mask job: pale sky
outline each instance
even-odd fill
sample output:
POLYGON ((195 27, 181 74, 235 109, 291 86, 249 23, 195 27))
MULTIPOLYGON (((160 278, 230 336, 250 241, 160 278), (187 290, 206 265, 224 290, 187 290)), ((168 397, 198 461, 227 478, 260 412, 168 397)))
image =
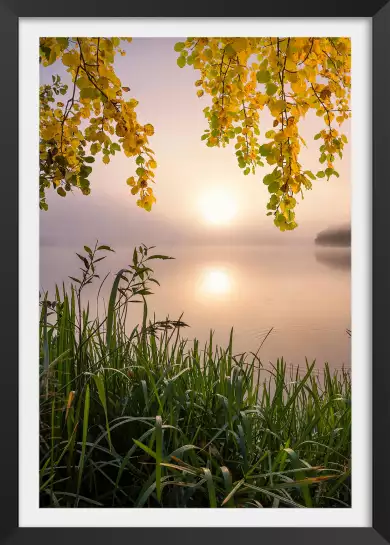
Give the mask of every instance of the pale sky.
MULTIPOLYGON (((144 243, 201 243, 224 242, 241 244, 292 243, 302 239, 313 239, 318 231, 327 227, 350 223, 350 144, 346 146, 343 160, 336 161, 335 166, 341 177, 314 181, 312 190, 306 192, 304 201, 298 200, 296 214, 299 227, 293 232, 280 233, 264 210, 270 194, 261 180, 271 167, 260 168, 255 175, 244 176, 238 166, 233 145, 226 148, 209 148, 199 139, 208 125, 202 110, 208 103, 207 97, 197 98, 194 83, 200 74, 191 67, 179 68, 176 63, 177 55, 172 46, 183 38, 138 38, 123 46, 127 53, 126 57, 116 56, 115 68, 124 86, 131 87, 131 95, 139 101, 137 109, 139 121, 144 124, 153 123, 156 134, 150 138, 150 146, 155 152, 157 163, 155 193, 157 201, 150 214, 136 206, 136 197, 131 195, 125 179, 134 174, 136 168, 134 160, 118 153, 107 166, 98 159, 93 165, 93 171, 89 178, 91 182, 91 195, 85 197, 80 193, 61 198, 49 190, 48 197, 49 211, 41 213, 41 244, 74 247, 78 244, 90 243, 97 238, 113 246, 144 243), (206 218, 204 200, 211 200, 216 191, 223 191, 229 204, 234 202, 234 217, 225 225, 212 225, 206 218)), ((320 170, 318 144, 312 137, 323 127, 323 120, 309 114, 301 126, 301 132, 308 145, 308 149, 303 149, 300 161, 305 169, 320 170)), ((41 83, 51 82, 51 74, 67 75, 60 64, 56 63, 48 68, 41 68, 41 83)), ((262 135, 271 128, 271 118, 263 111, 260 124, 262 135)), ((343 128, 349 139, 349 127, 347 122, 343 128)))

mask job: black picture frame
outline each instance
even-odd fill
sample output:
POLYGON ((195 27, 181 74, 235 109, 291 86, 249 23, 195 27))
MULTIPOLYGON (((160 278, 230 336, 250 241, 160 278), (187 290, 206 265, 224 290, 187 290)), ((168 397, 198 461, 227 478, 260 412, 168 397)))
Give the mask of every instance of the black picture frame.
POLYGON ((18 21, 20 17, 193 17, 195 4, 151 1, 137 5, 119 0, 113 6, 99 0, 85 0, 81 2, 36 3, 25 0, 0 0, 1 104, 2 129, 0 133, 1 144, 2 208, 0 215, 0 245, 2 258, 1 277, 1 302, 7 310, 0 315, 6 318, 1 328, 0 425, 0 497, 1 501, 0 522, 0 542, 6 544, 20 544, 36 540, 41 543, 80 544, 90 540, 97 544, 109 541, 131 542, 137 545, 156 542, 173 545, 221 542, 225 543, 258 542, 277 544, 373 544, 390 543, 390 477, 387 468, 390 449, 390 367, 387 360, 387 316, 390 305, 390 251, 387 220, 390 197, 387 169, 387 155, 390 149, 390 115, 386 100, 390 97, 389 43, 390 29, 390 2, 374 0, 364 5, 344 0, 339 0, 336 9, 329 10, 330 5, 303 1, 271 3, 246 2, 242 10, 228 6, 227 2, 205 3, 199 9, 203 17, 239 17, 238 10, 246 17, 274 17, 283 13, 283 17, 322 17, 325 10, 338 17, 372 17, 373 122, 372 255, 372 318, 373 376, 372 389, 373 411, 372 429, 373 439, 372 459, 373 463, 372 528, 64 528, 18 528, 18 342, 23 342, 18 336, 18 166, 18 21))

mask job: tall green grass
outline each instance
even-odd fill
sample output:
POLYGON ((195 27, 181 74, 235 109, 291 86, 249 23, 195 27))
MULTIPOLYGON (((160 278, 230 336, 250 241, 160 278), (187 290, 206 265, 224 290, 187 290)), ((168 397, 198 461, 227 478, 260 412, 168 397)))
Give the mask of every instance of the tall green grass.
POLYGON ((351 502, 351 379, 347 371, 332 373, 326 363, 321 374, 314 372, 314 363, 305 362, 303 368, 293 370, 281 359, 273 365, 263 365, 258 354, 234 354, 232 333, 225 349, 215 345, 212 333, 204 347, 196 340, 190 343, 180 334, 186 324, 181 321, 148 322, 147 298, 156 282, 150 262, 168 257, 150 254, 150 249, 142 246, 134 250, 132 264, 115 275, 107 310, 92 318, 89 305, 82 307, 82 292, 87 284, 97 280, 96 265, 110 248, 96 244, 94 248, 85 247, 85 254, 80 256, 82 273, 69 288, 57 287, 52 301, 42 293, 40 327, 40 505, 50 507, 212 507, 225 508, 250 507, 349 507, 351 502), (129 332, 126 325, 127 314, 136 300, 144 306, 142 325, 129 332))

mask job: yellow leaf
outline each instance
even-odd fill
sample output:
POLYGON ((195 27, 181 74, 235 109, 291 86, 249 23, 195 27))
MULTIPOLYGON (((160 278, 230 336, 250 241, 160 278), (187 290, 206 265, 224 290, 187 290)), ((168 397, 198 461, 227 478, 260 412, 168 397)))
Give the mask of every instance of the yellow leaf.
POLYGON ((292 60, 288 58, 286 60, 286 69, 292 72, 296 71, 297 65, 296 67, 296 63, 292 60))
POLYGON ((70 51, 72 52, 66 53, 62 56, 62 61, 65 66, 70 66, 68 67, 75 65, 79 63, 79 55, 74 51, 70 51))
POLYGON ((147 124, 144 126, 144 130, 145 132, 148 136, 152 136, 154 133, 154 129, 153 125, 149 124, 147 124))
POLYGON ((298 193, 300 190, 300 184, 299 184, 295 182, 292 182, 289 184, 291 189, 292 189, 293 193, 298 193))
POLYGON ((103 158, 103 162, 104 164, 108 164, 110 161, 110 159, 108 155, 104 155, 103 158))
POLYGON ((91 84, 88 79, 87 77, 81 77, 77 79, 77 86, 80 90, 91 86, 91 84))
POLYGON ((286 140, 287 136, 285 133, 285 131, 281 131, 276 134, 275 134, 274 138, 275 142, 281 142, 285 140, 286 140))
POLYGON ((238 38, 231 44, 233 48, 236 52, 239 52, 245 49, 247 49, 246 48, 248 44, 248 40, 245 38, 238 38))
POLYGON ((296 133, 296 129, 293 125, 289 125, 284 131, 285 136, 288 137, 292 137, 296 133))
POLYGON ((125 136, 126 132, 126 130, 125 126, 119 123, 116 126, 115 133, 116 131, 117 136, 121 137, 125 136))
POLYGON ((286 102, 283 100, 278 100, 271 103, 269 103, 269 108, 271 112, 271 114, 275 117, 279 115, 280 115, 281 112, 285 110, 286 106, 286 102))

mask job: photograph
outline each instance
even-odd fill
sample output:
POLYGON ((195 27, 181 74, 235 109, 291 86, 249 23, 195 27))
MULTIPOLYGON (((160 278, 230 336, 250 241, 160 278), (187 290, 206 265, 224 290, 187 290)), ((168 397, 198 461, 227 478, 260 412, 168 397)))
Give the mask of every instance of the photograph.
POLYGON ((39 257, 39 317, 29 327, 39 329, 39 366, 33 357, 30 363, 39 375, 39 508, 208 508, 352 509, 352 366, 351 259, 352 102, 351 43, 350 36, 164 37, 40 37, 35 49, 39 72, 39 89, 31 82, 39 101, 39 257))

